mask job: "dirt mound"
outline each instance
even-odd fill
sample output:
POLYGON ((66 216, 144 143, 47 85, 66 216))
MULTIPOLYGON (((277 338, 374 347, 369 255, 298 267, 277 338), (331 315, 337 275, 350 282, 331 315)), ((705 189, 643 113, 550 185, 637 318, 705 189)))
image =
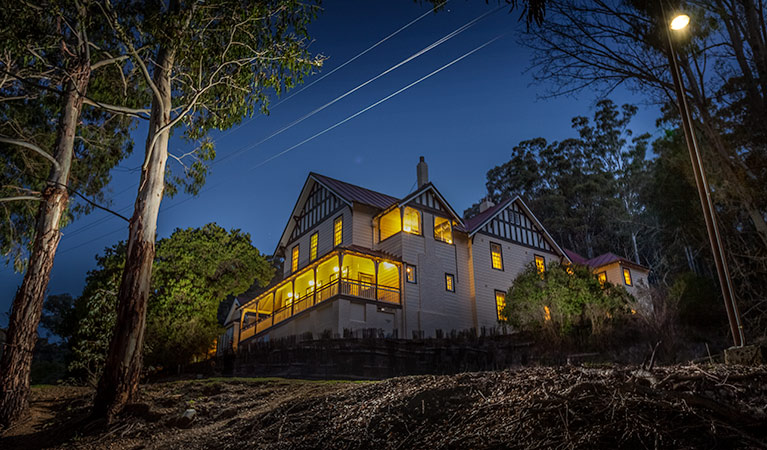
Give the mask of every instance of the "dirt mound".
MULTIPOLYGON (((35 448, 49 446, 64 448, 267 448, 271 449, 318 448, 522 448, 547 447, 600 448, 767 448, 767 368, 707 367, 689 366, 659 368, 650 373, 624 368, 530 368, 510 371, 471 373, 449 376, 424 376, 402 377, 374 383, 325 382, 273 379, 221 379, 152 384, 143 387, 141 402, 131 406, 116 423, 105 429, 76 422, 84 417, 89 393, 76 389, 58 402, 74 404, 70 409, 53 407, 48 418, 10 431, 0 443, 0 448, 35 448)), ((45 397, 44 390, 36 393, 36 404, 59 404, 45 397)))

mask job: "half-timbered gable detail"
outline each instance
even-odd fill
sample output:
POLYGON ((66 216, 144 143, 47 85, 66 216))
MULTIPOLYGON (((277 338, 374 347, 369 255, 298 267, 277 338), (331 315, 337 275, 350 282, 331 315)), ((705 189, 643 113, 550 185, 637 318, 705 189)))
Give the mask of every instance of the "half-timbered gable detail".
POLYGON ((554 253, 567 259, 567 256, 556 243, 529 209, 519 197, 507 200, 494 207, 483 212, 468 222, 470 236, 481 233, 506 241, 548 253, 554 253))
POLYGON ((448 217, 452 219, 458 224, 463 226, 462 219, 433 185, 429 183, 414 193, 406 197, 399 202, 399 207, 408 206, 427 211, 435 215, 448 217))
POLYGON ((293 218, 295 225, 291 234, 290 241, 293 241, 329 217, 337 213, 344 205, 343 200, 319 183, 314 183, 302 209, 293 218))

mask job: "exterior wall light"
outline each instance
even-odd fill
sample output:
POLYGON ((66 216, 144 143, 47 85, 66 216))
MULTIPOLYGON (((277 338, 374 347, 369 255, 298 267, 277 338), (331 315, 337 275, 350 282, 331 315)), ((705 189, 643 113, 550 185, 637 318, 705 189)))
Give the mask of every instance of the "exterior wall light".
POLYGON ((673 18, 670 24, 670 28, 673 30, 679 30, 684 29, 688 25, 690 21, 690 16, 683 14, 679 14, 673 18))

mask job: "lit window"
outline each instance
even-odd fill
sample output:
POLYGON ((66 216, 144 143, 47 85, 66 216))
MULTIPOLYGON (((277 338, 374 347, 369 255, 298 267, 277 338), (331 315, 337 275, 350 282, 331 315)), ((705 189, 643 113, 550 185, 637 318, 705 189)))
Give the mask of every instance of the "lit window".
POLYGON ((545 261, 544 257, 539 255, 535 255, 535 265, 538 273, 542 275, 545 273, 545 261))
POLYGON ((405 267, 406 275, 406 281, 409 283, 417 283, 417 279, 416 266, 406 264, 406 269, 405 267))
POLYGON ((435 216, 434 221, 434 236, 435 240, 441 241, 450 244, 453 242, 452 237, 452 231, 451 224, 450 220, 440 217, 435 216))
POLYGON ((445 282, 446 290, 451 292, 455 292, 454 277, 454 275, 445 273, 445 282))
POLYGON ((492 268, 500 270, 503 270, 503 266, 502 249, 500 244, 490 242, 490 246, 491 252, 492 268))
POLYGON ((631 286, 632 284, 631 273, 629 269, 627 268, 623 268, 623 273, 624 281, 626 285, 631 286))
POLYGON ((402 228, 401 225, 401 212, 398 208, 393 210, 385 214, 380 218, 379 223, 380 240, 382 241, 395 234, 400 232, 402 228))
POLYGON ((342 244, 343 238, 343 216, 339 216, 341 217, 336 218, 334 222, 334 247, 342 244))
POLYGON ((299 245, 296 245, 292 250, 291 271, 295 273, 298 269, 299 259, 299 245))
POLYGON ((311 235, 310 242, 310 259, 313 260, 317 258, 318 246, 318 232, 315 232, 315 233, 311 235))
POLYGON ((498 320, 505 320, 505 318, 501 315, 506 305, 506 292, 497 290, 495 292, 495 297, 497 313, 498 320))
POLYGON ((573 274, 574 276, 574 270, 571 264, 567 263, 565 269, 568 274, 572 276, 573 274))
POLYGON ((604 287, 607 281, 606 272, 603 271, 603 272, 598 273, 597 276, 599 282, 602 287, 604 287))
POLYGON ((403 231, 413 234, 421 235, 421 228, 420 226, 421 220, 419 211, 410 207, 405 207, 403 217, 403 231))

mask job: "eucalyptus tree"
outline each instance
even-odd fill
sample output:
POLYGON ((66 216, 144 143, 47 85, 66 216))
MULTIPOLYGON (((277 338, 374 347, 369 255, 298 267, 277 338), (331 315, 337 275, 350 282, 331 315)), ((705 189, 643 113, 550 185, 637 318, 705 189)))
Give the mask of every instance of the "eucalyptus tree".
POLYGON ((126 262, 118 293, 117 319, 104 370, 94 401, 93 416, 106 416, 110 421, 136 393, 141 369, 141 350, 146 327, 146 315, 155 245, 156 224, 163 193, 172 193, 182 186, 188 193, 195 193, 203 183, 207 172, 206 161, 215 157, 215 149, 207 134, 211 129, 227 129, 258 109, 267 112, 269 93, 291 87, 321 62, 321 58, 312 58, 306 48, 307 26, 319 10, 316 4, 290 0, 247 1, 243 0, 176 0, 141 2, 124 1, 104 1, 103 13, 111 25, 132 66, 136 67, 151 102, 148 130, 139 186, 129 227, 126 262), (177 157, 182 166, 180 175, 167 177, 168 144, 171 133, 177 130, 195 146, 190 164, 177 157))
POLYGON ((619 86, 626 86, 659 103, 672 105, 676 102, 670 68, 669 37, 675 47, 689 105, 695 121, 719 222, 730 254, 729 265, 735 279, 739 298, 744 300, 744 319, 750 322, 752 331, 763 335, 767 318, 767 205, 767 123, 764 119, 767 115, 767 8, 758 0, 692 0, 685 2, 594 0, 564 0, 550 3, 545 22, 521 41, 533 49, 533 68, 538 78, 553 87, 551 95, 565 94, 595 88, 609 92, 619 86), (693 19, 684 31, 670 31, 665 18, 681 9, 693 19), (667 11, 661 11, 660 4, 666 5, 667 11))
POLYGON ((5 1, 0 6, 0 22, 14 26, 4 26, 0 34, 2 53, 0 57, 0 158, 3 162, 0 191, 0 249, 6 261, 13 260, 16 270, 26 269, 23 281, 14 298, 5 347, 0 364, 0 425, 9 425, 18 417, 26 405, 29 388, 30 366, 46 290, 60 236, 60 227, 70 221, 75 214, 89 211, 94 204, 92 200, 82 203, 70 202, 70 192, 76 192, 83 200, 92 197, 103 201, 103 189, 109 181, 109 170, 131 150, 127 133, 131 120, 98 110, 83 111, 83 105, 89 101, 87 97, 113 99, 121 95, 108 87, 113 80, 127 80, 118 63, 122 60, 103 50, 108 40, 93 13, 93 3, 87 0, 71 2, 53 0, 33 3, 5 1))

